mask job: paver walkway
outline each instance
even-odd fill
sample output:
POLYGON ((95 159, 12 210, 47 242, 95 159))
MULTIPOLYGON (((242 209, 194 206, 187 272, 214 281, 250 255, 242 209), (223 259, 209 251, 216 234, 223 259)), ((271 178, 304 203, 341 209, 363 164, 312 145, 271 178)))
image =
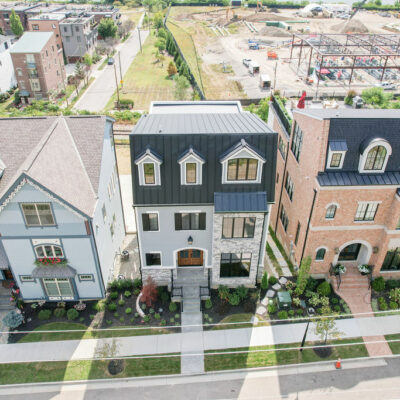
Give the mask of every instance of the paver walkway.
MULTIPOLYGON (((371 302, 371 291, 369 287, 368 276, 362 276, 358 270, 356 265, 349 265, 345 274, 341 274, 341 281, 340 288, 337 290, 337 279, 335 276, 334 279, 333 286, 336 292, 345 300, 353 314, 364 313, 372 313, 371 302)), ((369 336, 363 336, 364 341, 366 342, 366 347, 370 356, 383 356, 392 354, 391 350, 383 335, 369 336), (382 343, 367 343, 369 341, 382 341, 382 343)), ((361 315, 355 318, 364 318, 369 315, 361 315)), ((380 319, 375 322, 380 323, 380 319)))
POLYGON ((285 259, 276 245, 271 235, 268 235, 267 241, 273 252, 281 268, 284 275, 285 276, 292 276, 292 274, 285 259))
MULTIPOLYGON (((147 355, 201 351, 201 346, 206 350, 212 350, 280 344, 301 343, 307 323, 297 323, 271 326, 237 329, 228 329, 224 330, 187 332, 170 334, 137 336, 117 338, 119 356, 142 355, 147 355)), ((111 343, 113 339, 89 339, 85 340, 78 340, 28 343, 0 344, 0 363, 5 363, 35 361, 61 361, 94 357, 97 349, 102 347, 106 343, 111 343)), ((370 338, 376 336, 399 333, 400 315, 395 315, 376 318, 355 318, 338 320, 336 324, 339 331, 343 333, 341 338, 366 337, 370 338)), ((314 333, 312 323, 307 335, 307 341, 314 341, 319 339, 314 333)))

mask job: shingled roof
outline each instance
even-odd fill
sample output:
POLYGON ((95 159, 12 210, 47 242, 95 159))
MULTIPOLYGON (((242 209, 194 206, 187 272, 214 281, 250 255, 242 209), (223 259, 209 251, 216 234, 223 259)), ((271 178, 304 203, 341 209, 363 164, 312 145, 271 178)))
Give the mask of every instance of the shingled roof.
POLYGON ((5 166, 4 174, 0 179, 0 201, 18 178, 23 174, 35 181, 61 198, 88 216, 92 216, 97 202, 105 126, 108 117, 100 116, 83 116, 79 117, 50 117, 28 118, 6 118, 0 119, 0 157, 5 166))

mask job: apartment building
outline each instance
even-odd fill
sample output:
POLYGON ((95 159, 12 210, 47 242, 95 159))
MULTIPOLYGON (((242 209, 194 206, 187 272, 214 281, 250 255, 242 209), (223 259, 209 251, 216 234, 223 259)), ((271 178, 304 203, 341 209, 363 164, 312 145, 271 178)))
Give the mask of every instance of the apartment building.
POLYGON ((88 10, 87 13, 89 15, 93 15, 94 17, 95 23, 99 23, 103 18, 111 18, 116 24, 118 20, 121 16, 119 9, 113 6, 95 6, 88 10))
POLYGON ((5 35, 11 35, 12 33, 10 21, 10 16, 13 9, 14 9, 15 13, 19 16, 24 29, 28 29, 28 18, 27 11, 31 10, 39 6, 39 4, 29 4, 22 2, 16 3, 4 3, 0 5, 0 27, 5 35))
POLYGON ((185 276, 192 282, 203 282, 208 288, 220 285, 253 287, 262 275, 271 204, 274 200, 276 149, 277 135, 261 120, 253 114, 243 111, 239 102, 212 101, 206 102, 158 102, 152 104, 149 114, 141 116, 130 137, 134 210, 136 215, 142 278, 152 277, 157 284, 172 287, 185 276))
POLYGON ((28 103, 32 100, 37 99, 48 99, 50 92, 61 89, 66 76, 63 58, 61 49, 57 49, 56 39, 54 33, 50 32, 25 32, 22 36, 10 51, 19 90, 23 102, 28 103))
POLYGON ((66 18, 66 14, 62 13, 43 13, 45 14, 40 14, 29 18, 28 23, 28 30, 35 32, 53 32, 55 36, 56 43, 57 49, 62 49, 62 39, 60 29, 60 23, 66 18))
POLYGON ((61 34, 65 57, 67 58, 68 63, 75 62, 83 57, 85 53, 92 53, 96 47, 97 41, 97 29, 94 23, 94 16, 81 16, 79 17, 73 17, 63 20, 60 25, 61 34))
POLYGON ((6 36, 0 35, 0 93, 3 93, 16 86, 17 82, 16 81, 14 70, 10 53, 10 50, 12 45, 12 41, 10 37, 6 36))
POLYGON ((271 226, 297 266, 305 256, 310 256, 312 260, 311 273, 317 276, 327 276, 331 266, 342 264, 355 269, 358 265, 367 264, 373 268, 373 276, 380 275, 387 277, 400 277, 400 168, 399 164, 400 144, 399 140, 400 118, 397 110, 353 109, 293 109, 293 122, 288 121, 273 98, 270 109, 269 125, 278 132, 278 146, 276 188, 276 202, 271 215, 271 226))

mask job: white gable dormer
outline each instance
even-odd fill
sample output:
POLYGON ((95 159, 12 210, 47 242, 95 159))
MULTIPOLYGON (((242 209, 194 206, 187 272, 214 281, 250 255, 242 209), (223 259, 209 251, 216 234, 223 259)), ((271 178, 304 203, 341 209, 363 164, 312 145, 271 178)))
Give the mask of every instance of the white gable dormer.
POLYGON ((180 165, 181 185, 202 185, 202 169, 205 162, 204 158, 191 147, 177 160, 180 165))
POLYGON ((261 183, 262 175, 262 167, 266 160, 261 154, 243 139, 240 142, 228 150, 225 154, 221 156, 220 161, 222 165, 222 184, 249 183, 261 183))
POLYGON ((135 160, 138 170, 139 181, 139 185, 144 186, 161 186, 161 179, 160 166, 162 163, 162 158, 156 153, 149 148, 147 148, 146 151, 135 160))

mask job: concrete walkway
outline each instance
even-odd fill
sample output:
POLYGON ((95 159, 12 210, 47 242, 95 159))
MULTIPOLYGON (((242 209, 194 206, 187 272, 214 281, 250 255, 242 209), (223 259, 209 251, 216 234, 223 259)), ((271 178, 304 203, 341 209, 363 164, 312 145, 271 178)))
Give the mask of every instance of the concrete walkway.
MULTIPOLYGON (((197 352, 200 356, 204 350, 214 350, 280 344, 301 343, 307 323, 273 325, 271 326, 237 329, 231 329, 211 331, 200 331, 158 335, 123 337, 116 339, 119 345, 118 356, 147 355, 173 353, 180 353, 197 352)), ((61 361, 77 359, 87 359, 95 357, 97 349, 103 346, 106 342, 110 343, 113 339, 90 339, 86 340, 78 340, 28 343, 0 344, 0 363, 6 363, 36 361, 61 361)), ((364 337, 368 338, 382 335, 399 333, 400 321, 399 315, 374 318, 357 318, 338 320, 336 324, 342 338, 364 337)), ((311 324, 307 337, 307 341, 315 341, 320 339, 314 334, 313 324, 311 324)))
POLYGON ((284 276, 290 277, 292 274, 285 259, 276 245, 271 235, 268 235, 267 242, 271 248, 275 257, 277 260, 282 270, 284 276))

